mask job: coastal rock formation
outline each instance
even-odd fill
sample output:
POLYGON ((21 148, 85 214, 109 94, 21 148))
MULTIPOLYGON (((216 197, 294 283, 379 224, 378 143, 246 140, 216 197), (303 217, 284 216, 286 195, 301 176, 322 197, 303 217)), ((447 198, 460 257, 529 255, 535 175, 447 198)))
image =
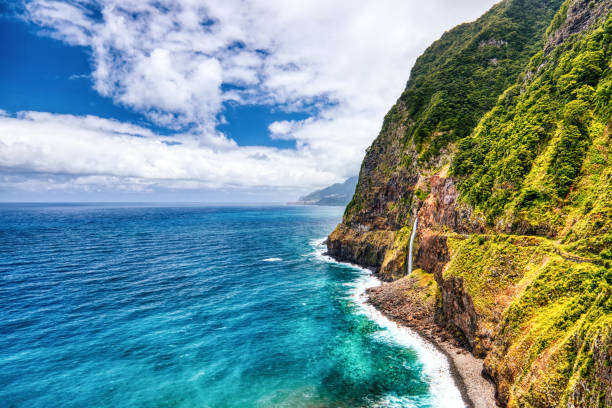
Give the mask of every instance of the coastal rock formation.
POLYGON ((393 245, 394 234, 391 230, 379 230, 371 231, 366 227, 357 226, 352 228, 340 225, 336 229, 327 239, 326 243, 329 253, 336 259, 340 261, 358 264, 370 268, 378 268, 383 262, 386 251, 393 245))
POLYGON ((464 349, 466 345, 455 333, 436 324, 434 317, 436 312, 437 288, 431 274, 416 269, 413 274, 368 290, 368 295, 371 303, 394 321, 418 331, 421 335, 437 346, 453 363, 454 367, 453 374, 463 394, 466 401, 470 406, 492 408, 495 404, 495 391, 493 386, 487 379, 482 376, 483 366, 483 361, 475 357, 464 349))
POLYGON ((503 0, 474 23, 463 24, 447 32, 417 60, 402 95, 386 116, 380 133, 366 153, 354 195, 346 209, 343 221, 327 239, 328 251, 335 258, 369 267, 388 283, 370 292, 371 301, 390 317, 410 325, 435 342, 451 340, 483 360, 483 374, 495 383, 498 404, 511 407, 612 407, 612 375, 609 361, 612 354, 612 171, 612 0, 503 0), (406 276, 409 239, 416 216, 418 220, 414 252, 415 276, 406 276))
POLYGON ((419 246, 415 256, 415 262, 417 266, 439 278, 441 278, 443 269, 448 261, 450 260, 450 254, 447 245, 447 237, 445 234, 435 233, 430 230, 420 230, 418 234, 419 238, 419 246))

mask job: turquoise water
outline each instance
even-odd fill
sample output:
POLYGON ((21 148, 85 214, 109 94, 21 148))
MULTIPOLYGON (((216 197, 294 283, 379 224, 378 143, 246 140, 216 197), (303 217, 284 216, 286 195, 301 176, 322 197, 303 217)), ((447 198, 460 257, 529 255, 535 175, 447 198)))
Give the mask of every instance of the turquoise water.
POLYGON ((342 209, 327 207, 256 207, 73 205, 5 205, 0 206, 0 407, 354 407, 373 406, 440 407, 463 406, 448 374, 444 359, 409 333, 395 327, 363 303, 360 293, 377 282, 363 270, 332 262, 321 255, 320 239, 327 235, 341 219, 342 209))

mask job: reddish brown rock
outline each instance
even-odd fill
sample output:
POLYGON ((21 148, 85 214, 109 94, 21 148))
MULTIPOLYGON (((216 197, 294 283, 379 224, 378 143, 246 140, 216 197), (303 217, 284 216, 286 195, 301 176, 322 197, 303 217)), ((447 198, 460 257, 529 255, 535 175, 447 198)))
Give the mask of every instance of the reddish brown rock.
POLYGON ((455 181, 451 178, 445 178, 437 176, 433 176, 428 179, 430 192, 418 211, 419 227, 439 231, 446 229, 459 233, 477 233, 482 232, 484 228, 481 221, 477 219, 473 219, 472 209, 466 205, 458 205, 457 200, 458 194, 455 181))
POLYGON ((437 233, 435 233, 428 229, 420 230, 418 234, 418 247, 415 252, 415 265, 430 273, 441 275, 442 270, 446 264, 450 260, 450 256, 447 245, 447 236, 437 233))

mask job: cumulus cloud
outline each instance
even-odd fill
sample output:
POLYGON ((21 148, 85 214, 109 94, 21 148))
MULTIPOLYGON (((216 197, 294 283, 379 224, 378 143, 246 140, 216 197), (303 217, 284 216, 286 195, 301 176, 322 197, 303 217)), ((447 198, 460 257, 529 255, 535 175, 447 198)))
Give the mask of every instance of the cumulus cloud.
POLYGON ((182 188, 217 188, 227 186, 242 187, 265 186, 282 188, 303 185, 326 183, 334 178, 339 169, 334 164, 318 167, 312 166, 312 156, 308 151, 285 150, 261 147, 237 147, 234 143, 202 144, 199 135, 187 134, 175 135, 172 140, 180 143, 167 143, 167 138, 154 134, 146 129, 131 125, 94 117, 80 117, 34 112, 23 112, 15 116, 0 116, 0 168, 22 170, 41 175, 62 174, 77 184, 89 185, 95 182, 102 184, 114 183, 126 187, 156 186, 182 188))
POLYGON ((27 2, 25 18, 44 28, 48 34, 71 45, 85 46, 91 50, 93 87, 101 94, 146 115, 154 123, 182 132, 175 136, 182 144, 170 146, 147 130, 96 118, 66 117, 29 113, 16 117, 2 117, 0 125, 14 133, 0 132, 0 142, 10 146, 12 155, 2 150, 2 166, 18 166, 44 172, 66 171, 70 174, 103 174, 107 176, 162 180, 187 180, 218 185, 281 186, 289 185, 318 186, 356 174, 365 149, 379 131, 383 116, 401 92, 416 57, 445 30, 461 22, 474 19, 492 5, 496 0, 434 0, 425 2, 413 0, 334 0, 285 1, 277 0, 130 0, 80 1, 34 0, 27 2), (216 131, 227 101, 240 104, 268 105, 280 110, 309 112, 311 117, 303 121, 273 123, 269 128, 270 138, 295 140, 297 149, 292 151, 264 148, 241 147, 216 131))

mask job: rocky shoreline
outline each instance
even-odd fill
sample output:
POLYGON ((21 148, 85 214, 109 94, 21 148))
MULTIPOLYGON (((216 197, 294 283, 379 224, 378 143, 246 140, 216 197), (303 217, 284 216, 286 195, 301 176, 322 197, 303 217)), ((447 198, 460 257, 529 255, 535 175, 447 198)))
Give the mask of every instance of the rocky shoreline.
POLYGON ((411 328, 432 344, 448 358, 451 368, 451 373, 467 405, 473 408, 490 408, 498 406, 495 397, 495 385, 483 376, 483 360, 476 357, 469 352, 454 334, 439 325, 435 321, 434 302, 422 301, 426 294, 427 289, 418 282, 418 277, 406 277, 393 282, 384 282, 379 286, 367 290, 368 302, 375 307, 388 318, 401 325, 411 328))

